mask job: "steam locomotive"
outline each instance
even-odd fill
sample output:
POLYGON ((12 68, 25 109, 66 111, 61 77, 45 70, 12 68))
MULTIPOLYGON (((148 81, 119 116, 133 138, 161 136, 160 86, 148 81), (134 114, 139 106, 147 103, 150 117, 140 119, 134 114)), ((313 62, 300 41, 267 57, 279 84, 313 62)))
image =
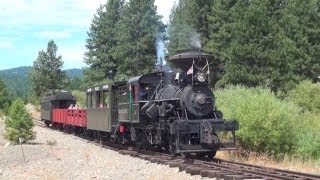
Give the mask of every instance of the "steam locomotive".
POLYGON ((76 103, 75 99, 69 92, 63 91, 52 91, 46 94, 41 100, 41 119, 47 125, 55 128, 66 129, 87 135, 87 136, 97 138, 104 138, 116 143, 128 144, 132 144, 140 149, 157 148, 169 151, 173 154, 187 155, 193 153, 199 156, 212 158, 215 154, 217 150, 226 150, 235 148, 235 131, 239 129, 237 121, 233 120, 228 121, 224 120, 221 112, 216 109, 215 104, 215 97, 210 87, 209 70, 209 63, 211 56, 205 53, 191 50, 192 51, 185 51, 169 57, 168 61, 173 67, 164 66, 157 69, 158 71, 140 76, 133 77, 126 81, 118 81, 108 84, 91 87, 86 90, 86 109, 79 109, 67 108, 76 103), (231 138, 227 141, 222 140, 219 135, 228 132, 232 134, 231 138))

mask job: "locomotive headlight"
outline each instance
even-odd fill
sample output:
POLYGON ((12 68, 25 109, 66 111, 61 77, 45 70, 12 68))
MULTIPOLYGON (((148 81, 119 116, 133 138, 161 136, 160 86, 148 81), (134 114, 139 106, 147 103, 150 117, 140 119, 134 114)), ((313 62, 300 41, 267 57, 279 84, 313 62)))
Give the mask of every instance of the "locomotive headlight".
POLYGON ((206 79, 206 77, 205 73, 201 72, 198 72, 197 75, 197 80, 200 82, 204 82, 206 79))

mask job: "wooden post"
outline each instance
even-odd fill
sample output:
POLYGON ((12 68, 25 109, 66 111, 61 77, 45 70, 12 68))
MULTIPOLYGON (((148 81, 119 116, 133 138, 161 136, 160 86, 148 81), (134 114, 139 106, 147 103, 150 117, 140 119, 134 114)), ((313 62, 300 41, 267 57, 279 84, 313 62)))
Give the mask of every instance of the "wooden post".
POLYGON ((25 159, 25 157, 22 145, 23 139, 24 138, 19 138, 19 141, 21 148, 24 161, 25 162, 26 162, 25 159))

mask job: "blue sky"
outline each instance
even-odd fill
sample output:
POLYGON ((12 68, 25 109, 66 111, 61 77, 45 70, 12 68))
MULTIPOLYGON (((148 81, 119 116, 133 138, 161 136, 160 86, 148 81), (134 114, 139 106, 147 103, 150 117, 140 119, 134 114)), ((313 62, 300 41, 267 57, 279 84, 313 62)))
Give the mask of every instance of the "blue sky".
MULTIPOLYGON (((53 38, 58 47, 58 54, 62 56, 64 63, 63 69, 80 68, 86 65, 83 62, 83 55, 86 50, 85 45, 86 33, 90 26, 91 20, 98 6, 108 0, 0 0, 0 70, 21 66, 32 66, 33 62, 36 58, 40 50, 45 49, 49 40, 53 38)), ((158 13, 163 16, 163 21, 167 23, 170 12, 175 0, 156 0, 155 4, 158 6, 158 13)))

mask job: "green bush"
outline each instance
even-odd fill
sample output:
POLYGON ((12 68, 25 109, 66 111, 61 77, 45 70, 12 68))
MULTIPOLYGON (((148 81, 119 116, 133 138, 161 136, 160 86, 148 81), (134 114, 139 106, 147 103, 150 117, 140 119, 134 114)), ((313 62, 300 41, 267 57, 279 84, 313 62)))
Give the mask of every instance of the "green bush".
POLYGON ((297 142, 297 146, 295 152, 296 155, 301 158, 308 159, 319 159, 320 161, 320 114, 306 112, 302 114, 300 118, 299 123, 296 123, 297 142))
POLYGON ((18 143, 19 142, 19 138, 23 138, 25 142, 30 140, 35 139, 35 133, 32 129, 34 125, 32 119, 30 115, 25 108, 23 101, 20 99, 18 99, 13 102, 14 103, 10 106, 8 116, 5 120, 5 132, 4 137, 10 141, 14 143, 18 143))
POLYGON ((83 92, 78 90, 74 90, 73 92, 72 90, 72 95, 76 97, 77 103, 78 106, 82 108, 85 107, 86 103, 86 94, 83 92))
POLYGON ((240 129, 237 134, 240 145, 242 148, 259 153, 268 153, 268 154, 276 157, 280 157, 285 154, 293 154, 297 143, 295 139, 296 134, 294 128, 295 122, 300 122, 299 113, 300 109, 292 103, 279 100, 275 96, 269 89, 257 88, 248 88, 240 86, 231 86, 224 89, 221 89, 215 92, 217 99, 217 106, 224 114, 226 119, 230 118, 239 120, 240 129))
POLYGON ((292 90, 288 93, 288 97, 286 99, 289 101, 291 101, 300 106, 305 110, 307 110, 311 112, 320 112, 320 84, 314 84, 310 81, 309 81, 305 80, 307 81, 302 81, 296 88, 292 90))

